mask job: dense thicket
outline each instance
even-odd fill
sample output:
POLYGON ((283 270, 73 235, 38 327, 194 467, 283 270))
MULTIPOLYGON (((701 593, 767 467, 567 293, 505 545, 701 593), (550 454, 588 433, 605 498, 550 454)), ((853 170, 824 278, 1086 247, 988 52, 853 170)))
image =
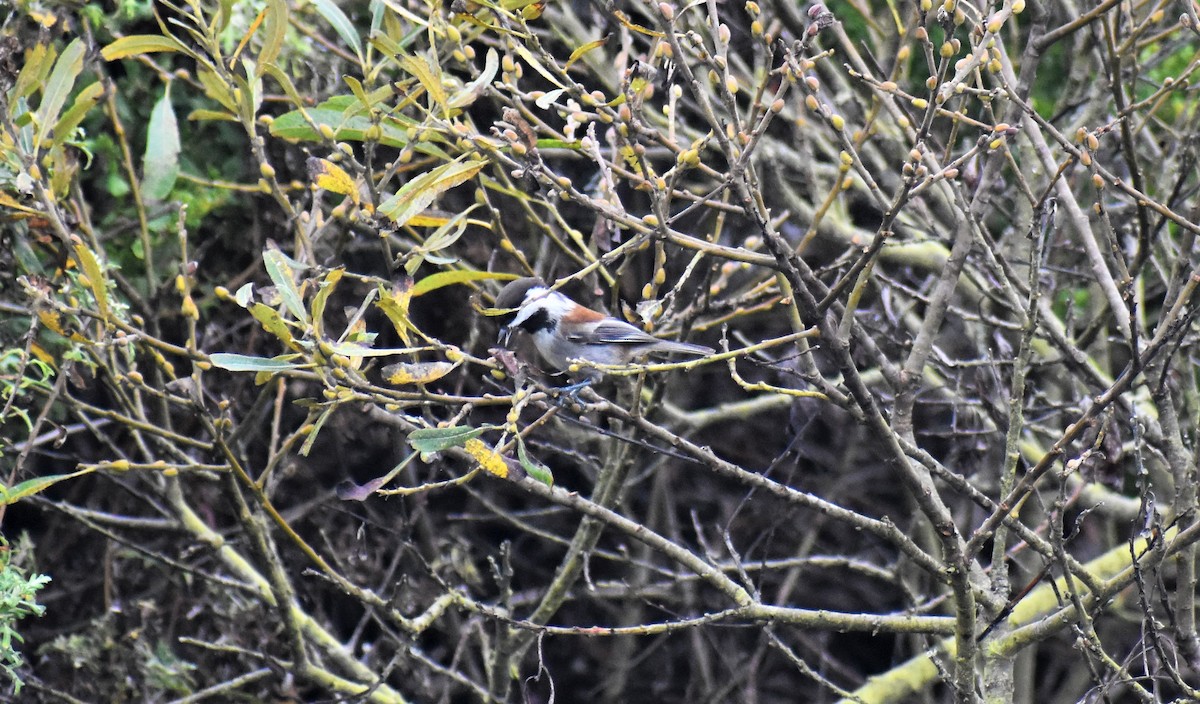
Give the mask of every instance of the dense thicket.
POLYGON ((1196 374, 1197 204, 1197 16, 1191 3, 857 2, 807 6, 771 1, 624 2, 267 0, 251 3, 20 4, 0 28, 0 436, 5 550, 0 555, 0 661, 25 701, 721 702, 844 701, 1070 702, 1195 700, 1200 648, 1196 622, 1199 380, 1196 374), (521 336, 511 353, 498 347, 494 296, 509 278, 538 274, 577 300, 667 337, 713 346, 715 355, 618 369, 573 397, 521 336))

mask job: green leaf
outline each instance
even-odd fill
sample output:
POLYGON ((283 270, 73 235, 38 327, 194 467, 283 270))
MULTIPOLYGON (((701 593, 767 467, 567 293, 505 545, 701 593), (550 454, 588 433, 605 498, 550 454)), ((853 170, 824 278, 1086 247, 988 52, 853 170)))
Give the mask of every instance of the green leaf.
POLYGON ((318 340, 322 338, 323 314, 329 297, 346 271, 342 267, 329 271, 322 281, 312 303, 311 312, 315 335, 318 340))
POLYGON ((0 487, 0 505, 10 505, 21 499, 40 493, 56 483, 92 473, 94 469, 88 468, 71 473, 38 477, 23 481, 10 488, 0 487))
POLYGON ((256 65, 255 74, 260 77, 265 72, 265 67, 273 63, 278 55, 283 44, 288 26, 288 7, 285 0, 269 0, 263 25, 263 29, 265 34, 263 47, 259 53, 256 65))
POLYGON ((329 348, 333 353, 349 357, 379 357, 412 354, 419 351, 419 348, 375 348, 367 347, 355 342, 330 343, 329 348))
POLYGON ((550 487, 554 486, 554 479, 551 470, 540 462, 531 459, 527 454, 524 442, 518 434, 517 439, 518 459, 522 467, 530 477, 550 487))
POLYGON ((276 248, 272 247, 265 251, 263 257, 266 270, 276 287, 287 309, 298 321, 307 324, 308 320, 307 312, 304 308, 301 295, 296 285, 292 266, 289 258, 276 248))
POLYGON ((520 277, 513 274, 464 270, 435 273, 416 282, 412 289, 412 296, 416 297, 446 286, 481 280, 513 280, 520 277))
POLYGON ((393 196, 379 206, 377 210, 391 219, 400 227, 427 208, 437 197, 446 191, 474 177, 488 162, 481 160, 466 160, 444 164, 408 182, 393 196))
MULTIPOLYGON (((305 111, 314 125, 327 124, 334 130, 334 139, 338 141, 366 141, 366 134, 371 125, 370 119, 365 116, 344 118, 343 110, 330 107, 327 103, 315 108, 309 108, 302 112, 298 110, 286 113, 276 118, 269 127, 272 135, 280 138, 314 142, 322 142, 325 138, 304 118, 305 111)), ((380 122, 380 136, 378 142, 386 146, 402 148, 408 145, 406 129, 400 127, 393 121, 380 122)), ((346 96, 356 102, 357 98, 346 96)))
POLYGON ((330 0, 312 0, 313 6, 330 24, 346 44, 352 48, 361 63, 363 59, 363 55, 361 42, 352 22, 339 7, 330 0))
POLYGON ((417 452, 424 453, 437 452, 463 445, 469 440, 479 437, 487 429, 482 427, 476 428, 468 426, 450 426, 452 427, 420 429, 412 431, 408 437, 408 442, 417 452))
POLYGON ((241 121, 245 124, 251 124, 261 105, 263 96, 261 78, 254 74, 254 62, 248 59, 242 59, 242 65, 246 73, 246 77, 239 73, 233 73, 232 77, 238 87, 237 100, 237 113, 241 121))
POLYGON ((104 89, 100 81, 96 81, 82 89, 76 97, 71 107, 62 116, 54 126, 53 133, 55 142, 59 143, 72 136, 75 130, 88 113, 98 102, 103 97, 104 89))
POLYGON ((222 105, 230 114, 237 113, 237 104, 235 98, 232 94, 228 85, 214 72, 202 67, 197 70, 196 76, 204 90, 206 96, 222 105))
POLYGON ((155 104, 150 117, 146 147, 143 162, 142 190, 145 198, 158 201, 165 200, 173 188, 179 173, 179 156, 181 147, 178 123, 170 99, 169 83, 161 99, 155 104))
POLYGON ((214 110, 200 109, 196 109, 189 113, 187 117, 188 121, 198 122, 209 121, 222 121, 237 122, 238 118, 234 114, 214 110))
POLYGON ((185 47, 172 37, 161 35, 133 35, 120 38, 101 49, 101 56, 107 61, 112 61, 140 54, 162 52, 186 52, 185 47))
MULTIPOLYGON (((344 75, 343 80, 350 89, 353 95, 361 102, 364 109, 370 110, 374 105, 377 100, 367 95, 366 91, 358 79, 349 75, 344 75)), ((378 91, 374 95, 379 96, 378 91)))
POLYGON ((229 371, 240 372, 278 372, 305 368, 309 365, 294 363, 288 360, 299 358, 298 354, 291 354, 273 358, 267 358, 231 353, 215 353, 208 356, 213 366, 229 371))
POLYGON ((299 451, 300 456, 308 456, 315 441, 320 431, 325 423, 338 407, 338 403, 330 403, 323 411, 306 438, 299 451))
POLYGON ((45 84, 42 100, 36 113, 38 130, 35 146, 40 147, 44 139, 58 119, 61 109, 74 86, 75 80, 82 70, 85 48, 82 41, 77 38, 66 47, 58 58, 50 75, 45 84))

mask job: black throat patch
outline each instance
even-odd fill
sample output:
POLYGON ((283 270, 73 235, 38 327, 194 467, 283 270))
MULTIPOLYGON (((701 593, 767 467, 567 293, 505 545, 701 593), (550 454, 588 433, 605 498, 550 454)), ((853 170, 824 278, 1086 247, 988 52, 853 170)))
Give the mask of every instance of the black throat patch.
POLYGON ((548 311, 545 308, 537 310, 518 326, 531 334, 544 330, 553 330, 557 325, 557 321, 551 319, 548 311))

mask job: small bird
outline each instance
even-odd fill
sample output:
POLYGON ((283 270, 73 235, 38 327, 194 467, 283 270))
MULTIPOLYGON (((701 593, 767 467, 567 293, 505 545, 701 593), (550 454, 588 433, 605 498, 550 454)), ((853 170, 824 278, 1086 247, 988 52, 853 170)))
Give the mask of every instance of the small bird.
MULTIPOLYGON (((700 356, 711 354, 715 351, 705 346, 664 340, 653 336, 630 324, 582 306, 561 293, 551 290, 540 278, 528 277, 512 281, 501 290, 495 301, 496 307, 516 310, 511 319, 500 331, 500 342, 506 345, 515 330, 521 329, 530 334, 539 353, 550 365, 561 371, 568 369, 572 360, 580 360, 605 365, 625 365, 651 354, 679 353, 700 356)), ((601 370, 592 368, 581 371, 591 383, 602 376, 601 370)))

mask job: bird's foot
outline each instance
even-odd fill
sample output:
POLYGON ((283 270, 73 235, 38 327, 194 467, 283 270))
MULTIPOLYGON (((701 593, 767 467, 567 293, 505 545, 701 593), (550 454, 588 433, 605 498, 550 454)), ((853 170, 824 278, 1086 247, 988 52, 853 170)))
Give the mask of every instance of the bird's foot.
POLYGON ((579 402, 578 396, 583 389, 592 385, 595 379, 588 379, 583 381, 560 387, 554 390, 554 396, 560 403, 564 401, 575 403, 579 402))

